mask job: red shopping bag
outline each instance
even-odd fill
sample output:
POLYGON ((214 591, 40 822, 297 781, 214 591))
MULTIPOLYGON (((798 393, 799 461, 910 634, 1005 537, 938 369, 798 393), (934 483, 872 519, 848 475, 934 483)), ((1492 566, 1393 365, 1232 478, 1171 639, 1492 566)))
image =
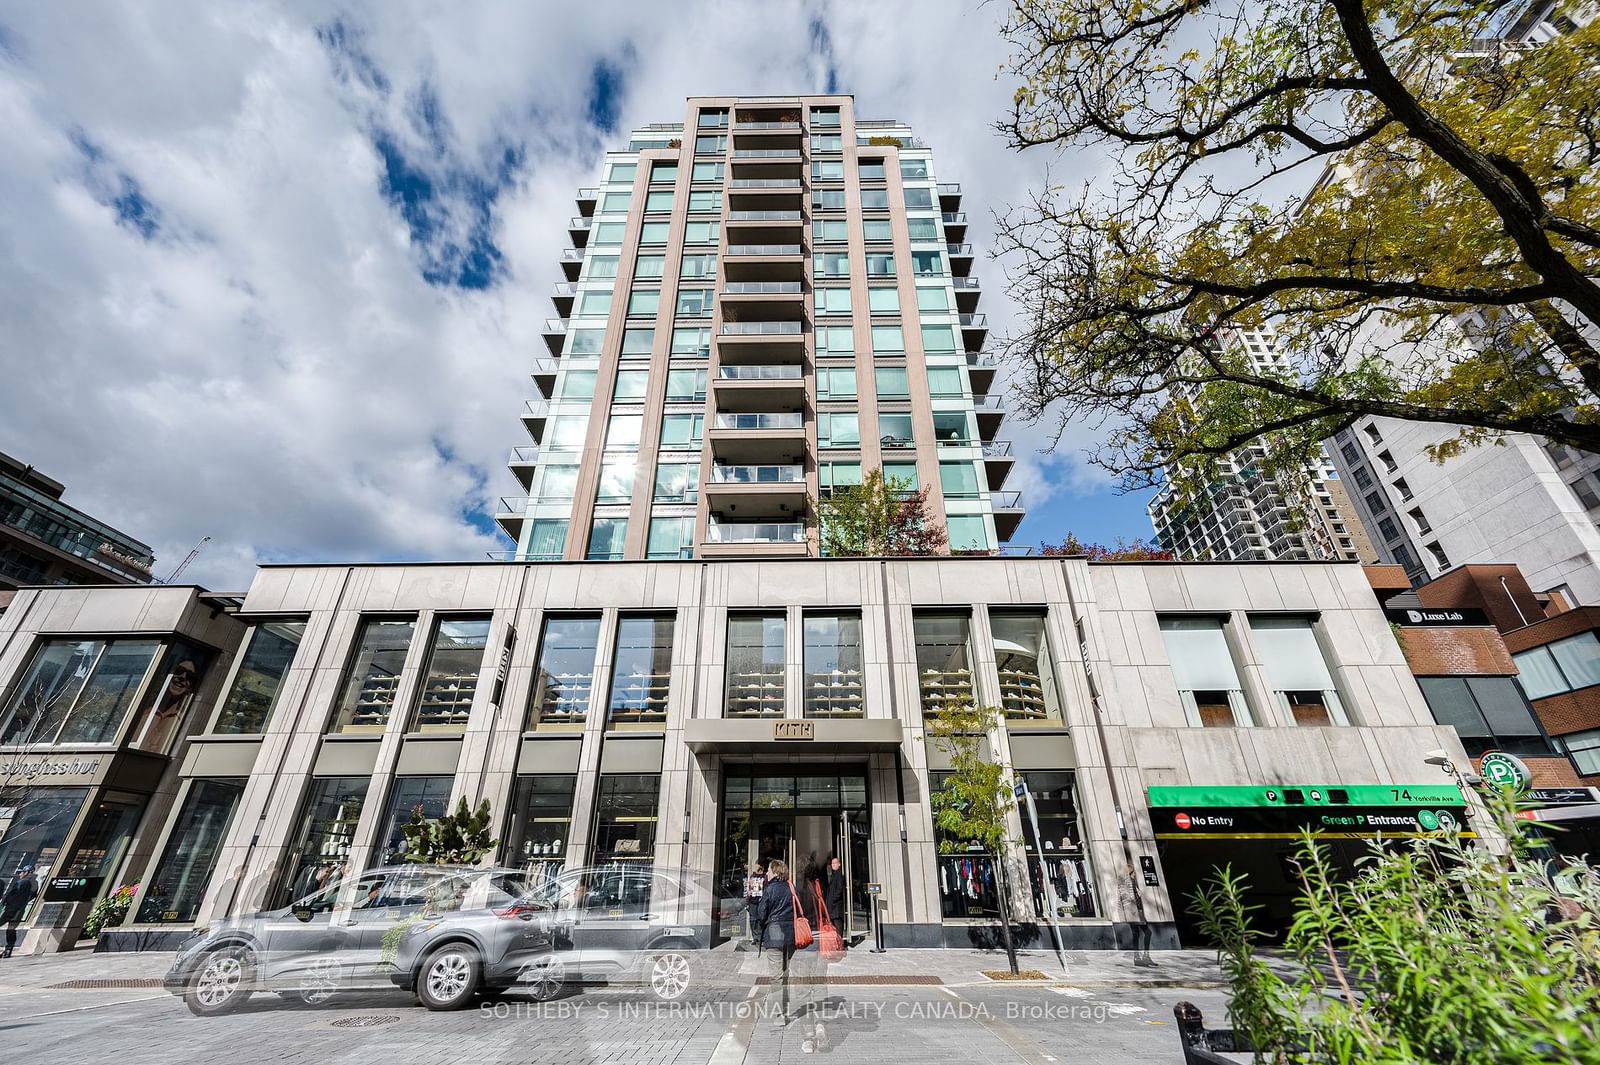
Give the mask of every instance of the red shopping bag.
POLYGON ((808 947, 813 941, 813 935, 810 923, 803 912, 792 884, 790 884, 793 913, 794 939, 794 949, 798 950, 808 947))
POLYGON ((813 882, 813 888, 816 895, 818 917, 821 927, 817 938, 819 954, 824 961, 833 962, 842 961, 846 953, 842 937, 832 922, 821 893, 820 886, 813 882))

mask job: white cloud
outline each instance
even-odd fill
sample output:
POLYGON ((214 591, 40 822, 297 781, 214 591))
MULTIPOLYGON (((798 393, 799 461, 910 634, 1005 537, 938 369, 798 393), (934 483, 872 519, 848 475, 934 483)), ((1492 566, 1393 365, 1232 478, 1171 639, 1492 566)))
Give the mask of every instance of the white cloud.
MULTIPOLYGON (((219 588, 242 587, 256 559, 475 558, 504 545, 467 518, 516 488, 503 467, 536 355, 575 188, 593 182, 600 153, 637 124, 681 118, 686 95, 821 91, 832 61, 840 92, 855 92, 862 116, 905 118, 936 151, 941 178, 963 182, 974 244, 987 248, 990 208, 1021 200, 1050 159, 1006 151, 989 126, 1009 102, 996 4, 439 4, 388 2, 355 8, 321 4, 113 4, 89 19, 63 5, 12 5, 0 23, 0 447, 68 483, 68 500, 152 543, 165 574, 203 534, 214 538, 187 576, 219 588), (428 245, 418 248, 401 209, 385 195, 385 142, 430 186, 428 245), (475 240, 499 251, 497 283, 483 290, 429 284, 422 269, 459 270, 475 240), (615 132, 596 127, 590 97, 597 63, 621 76, 615 132), (826 26, 831 57, 814 46, 813 19, 826 26), (484 217, 480 189, 495 191, 484 217)), ((1074 461, 1037 463, 1032 454, 1048 434, 1015 429, 1024 483, 1044 493, 1082 477, 1074 461)), ((979 261, 993 331, 1008 325, 999 267, 979 261)))

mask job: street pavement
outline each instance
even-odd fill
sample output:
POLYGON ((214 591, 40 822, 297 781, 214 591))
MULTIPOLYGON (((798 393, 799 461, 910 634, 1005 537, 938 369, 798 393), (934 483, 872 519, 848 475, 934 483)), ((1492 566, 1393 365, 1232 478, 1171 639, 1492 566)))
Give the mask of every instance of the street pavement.
POLYGON ((860 946, 829 970, 829 984, 794 989, 809 1002, 827 1037, 818 1046, 814 1024, 798 1021, 774 1027, 763 960, 749 954, 736 959, 742 979, 694 989, 675 1003, 659 1003, 642 987, 582 987, 543 1004, 515 995, 453 1013, 431 1013, 402 992, 350 993, 314 1008, 272 994, 258 994, 236 1013, 200 1019, 155 984, 171 962, 170 953, 96 955, 86 950, 0 961, 0 1056, 33 1064, 165 1065, 180 1060, 246 1065, 459 1063, 597 1063, 727 1065, 821 1059, 889 1065, 1086 1062, 1149 1065, 1183 1061, 1171 1010, 1183 999, 1200 1006, 1212 1027, 1225 1024, 1225 998, 1211 953, 1194 951, 1156 952, 1156 968, 1136 968, 1122 952, 1023 952, 1021 966, 1045 973, 1044 980, 1001 983, 982 974, 1007 968, 1003 954, 974 951, 892 951, 875 956, 860 946))

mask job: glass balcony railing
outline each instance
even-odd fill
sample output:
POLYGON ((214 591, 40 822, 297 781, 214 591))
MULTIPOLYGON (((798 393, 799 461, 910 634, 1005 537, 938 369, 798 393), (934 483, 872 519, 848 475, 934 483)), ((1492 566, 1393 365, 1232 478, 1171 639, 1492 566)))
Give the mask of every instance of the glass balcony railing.
POLYGON ((944 212, 942 215, 942 220, 945 224, 954 225, 965 225, 968 219, 965 212, 944 212))
POLYGON ((777 222, 801 220, 802 214, 797 210, 743 210, 729 212, 728 221, 773 221, 777 222))
POLYGON ((957 197, 961 195, 961 185, 958 183, 938 183, 938 194, 942 197, 957 197))
POLYGON ((733 128, 735 132, 744 131, 760 131, 765 130, 788 131, 800 131, 800 124, 795 121, 743 121, 734 123, 733 128))
POLYGON ((957 277, 952 279, 953 287, 957 289, 972 290, 977 290, 981 288, 979 277, 973 276, 968 277, 957 277))
POLYGON ((735 159, 777 159, 796 158, 800 155, 799 148, 782 148, 778 149, 735 149, 733 154, 735 159))
POLYGON ((797 364, 758 365, 723 365, 718 367, 718 380, 729 381, 802 380, 804 375, 803 367, 797 364))
POLYGON ((1013 443, 1009 441, 989 441, 982 445, 983 457, 988 458, 1000 458, 1012 456, 1013 443))
POLYGON ((798 321, 775 321, 743 322, 731 321, 721 323, 720 334, 727 335, 764 336, 773 335, 799 335, 802 331, 802 323, 798 321))
POLYGON ((547 334, 565 334, 567 331, 567 320, 560 318, 550 318, 545 320, 544 332, 547 334))
POLYGON ((802 283, 797 281, 760 281, 756 282, 726 282, 722 291, 727 295, 760 294, 799 294, 803 292, 802 283))
POLYGON ((792 178, 756 178, 754 179, 735 179, 729 182, 730 189, 799 189, 801 185, 801 180, 792 178))
POLYGON ((803 246, 799 244, 753 244, 749 245, 730 245, 726 252, 731 256, 797 256, 803 253, 803 246))
POLYGON ((593 219, 588 217, 580 216, 573 216, 569 222, 569 229, 576 230, 580 229, 585 230, 592 228, 593 224, 593 219))
POLYGON ((500 497, 497 504, 496 513, 502 515, 522 515, 526 510, 530 497, 500 497))
POLYGON ((559 282, 554 285, 552 292, 552 296, 556 298, 570 298, 576 296, 578 289, 577 283, 567 282, 559 282))
POLYGON ((583 201, 594 200, 598 198, 599 192, 598 187, 579 188, 576 199, 583 201))
POLYGON ((805 524, 800 522, 774 522, 770 523, 713 523, 707 529, 707 540, 713 543, 800 543, 805 541, 805 524))
POLYGON ((745 430, 776 429, 803 429, 803 414, 798 412, 791 413, 716 413, 713 428, 720 429, 745 430))
POLYGON ((959 323, 963 329, 987 329, 986 314, 976 313, 978 314, 963 314, 959 315, 959 323))
POLYGON ((989 493, 992 507, 997 510, 1017 510, 1023 508, 1021 494, 1018 490, 989 493))
POLYGON ((804 466, 799 464, 784 464, 780 465, 712 465, 712 483, 729 484, 751 484, 804 483, 804 466))
POLYGON ((970 244, 949 244, 946 249, 948 254, 953 257, 964 258, 969 258, 973 256, 973 246, 970 244))
POLYGON ((513 448, 508 461, 508 465, 529 465, 538 463, 540 448, 536 446, 519 446, 513 448))
POLYGON ((584 257, 584 251, 577 249, 563 249, 560 255, 560 261, 565 262, 581 262, 584 257))

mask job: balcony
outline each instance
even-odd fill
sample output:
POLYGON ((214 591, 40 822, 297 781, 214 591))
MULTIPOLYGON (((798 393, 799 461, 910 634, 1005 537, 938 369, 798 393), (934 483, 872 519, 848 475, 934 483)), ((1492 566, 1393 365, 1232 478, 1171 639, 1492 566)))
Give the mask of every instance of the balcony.
POLYGON ((713 523, 708 525, 702 554, 708 557, 736 555, 805 555, 807 551, 806 525, 802 522, 792 521, 772 521, 768 522, 747 522, 713 523))
POLYGON ((736 237, 741 243, 750 245, 790 243, 804 236, 804 213, 798 209, 741 209, 731 211, 727 218, 725 228, 731 241, 736 237))
POLYGON ((711 483, 720 485, 773 484, 805 484, 804 466, 800 464, 766 465, 739 465, 719 464, 712 467, 711 483))
POLYGON ((994 395, 975 401, 974 408, 980 439, 984 442, 992 441, 1005 417, 1005 410, 1002 397, 994 395))
POLYGON ((781 191, 798 191, 803 184, 799 178, 737 178, 729 181, 727 186, 731 189, 745 192, 766 190, 781 191))
POLYGON ((569 234, 573 243, 576 248, 584 248, 587 243, 589 230, 593 227, 593 219, 581 216, 574 216, 569 221, 569 234))
POLYGON ((733 464, 717 463, 712 466, 711 478, 703 487, 711 514, 718 519, 752 517, 789 519, 803 515, 806 503, 807 484, 803 465, 799 463, 769 464, 733 464))
POLYGON ((799 161, 801 154, 800 150, 796 147, 790 148, 735 149, 732 156, 736 160, 765 160, 778 159, 799 161))
POLYGON ((958 211, 962 194, 961 184, 957 183, 938 183, 937 190, 942 211, 951 212, 958 211))
POLYGON ((947 237, 953 241, 959 241, 964 237, 968 222, 968 218, 965 212, 953 211, 942 212, 942 220, 947 237))
POLYGON ((531 490, 532 482, 536 473, 540 450, 539 446, 519 446, 512 449, 507 464, 511 472, 525 490, 531 490))
MULTIPOLYGON (((723 321, 719 326, 717 337, 719 357, 736 364, 754 362, 797 362, 804 358, 804 323, 798 319, 800 312, 798 305, 791 303, 774 307, 775 313, 790 315, 788 319, 723 321)), ((741 308, 748 313, 755 313, 757 308, 741 308)))
POLYGON ((803 332, 803 323, 799 321, 779 320, 781 321, 726 321, 721 324, 720 333, 724 336, 770 336, 774 335, 797 336, 803 332))
POLYGON ((797 258, 803 255, 804 246, 800 244, 754 244, 730 245, 726 249, 726 255, 737 257, 768 257, 797 258))
POLYGON ((1015 534, 1024 517, 1025 511, 1020 492, 1014 491, 1006 491, 991 494, 990 498, 998 539, 1003 542, 1009 541, 1015 534))
POLYGON ((577 292, 577 285, 573 282, 558 282, 553 286, 551 297, 557 311, 562 318, 570 317, 577 292))
POLYGON ((799 408, 804 405, 806 390, 804 367, 798 361, 789 363, 762 362, 745 364, 719 364, 714 383, 718 409, 733 413, 757 412, 771 410, 775 406, 799 408))
POLYGON ((557 361, 553 359, 541 358, 535 359, 531 375, 534 383, 543 398, 547 400, 552 398, 557 374, 557 361))
POLYGON ((734 133, 789 132, 801 132, 801 124, 797 121, 736 121, 732 126, 734 133))
POLYGON ((576 282, 580 276, 584 257, 584 251, 574 248, 572 249, 564 249, 561 253, 559 261, 565 277, 568 282, 576 282))
POLYGON ((540 440, 549 416, 549 405, 547 401, 541 400, 531 400, 526 402, 521 417, 524 426, 532 438, 536 441, 540 440))
POLYGON ((723 288, 723 295, 727 297, 740 296, 771 296, 775 295, 792 296, 800 296, 804 294, 803 283, 796 281, 777 281, 775 282, 727 282, 723 288))
POLYGON ((563 349, 568 328, 568 320, 561 318, 552 318, 545 321, 543 332, 547 345, 552 355, 559 355, 563 349))
POLYGON ((1015 463, 1012 441, 990 441, 982 445, 983 458, 988 488, 991 493, 1001 491, 1015 463))
POLYGON ((799 210, 739 210, 729 212, 726 220, 730 223, 766 222, 791 222, 798 223, 803 220, 803 212, 799 210))
POLYGON ((969 352, 967 356, 968 376, 975 396, 985 396, 991 390, 1000 362, 995 356, 980 352, 969 352))
POLYGON ((501 497, 498 501, 494 517, 496 524, 514 541, 519 541, 527 507, 529 501, 527 497, 501 497))
POLYGON ((724 248, 722 266, 725 279, 731 282, 778 281, 803 281, 805 272, 805 245, 797 243, 730 243, 724 248))
POLYGON ((973 246, 969 244, 948 244, 946 250, 950 263, 952 274, 956 277, 964 277, 970 274, 974 258, 973 246))
POLYGON ((576 203, 581 215, 587 217, 593 215, 599 196, 599 189, 595 187, 579 189, 576 198, 576 203))
MULTIPOLYGON (((713 457, 719 463, 731 465, 773 465, 797 463, 803 460, 806 442, 805 417, 800 411, 743 411, 719 410, 713 417, 708 437, 713 457)), ((773 403, 778 398, 769 394, 761 397, 773 403)), ((722 392, 719 384, 719 400, 722 392)))
POLYGON ((981 287, 978 277, 970 276, 952 278, 955 291, 957 310, 961 313, 966 314, 975 313, 981 294, 981 287))
POLYGON ((981 314, 959 314, 959 323, 965 347, 968 352, 978 352, 982 347, 988 333, 986 315, 981 314))

